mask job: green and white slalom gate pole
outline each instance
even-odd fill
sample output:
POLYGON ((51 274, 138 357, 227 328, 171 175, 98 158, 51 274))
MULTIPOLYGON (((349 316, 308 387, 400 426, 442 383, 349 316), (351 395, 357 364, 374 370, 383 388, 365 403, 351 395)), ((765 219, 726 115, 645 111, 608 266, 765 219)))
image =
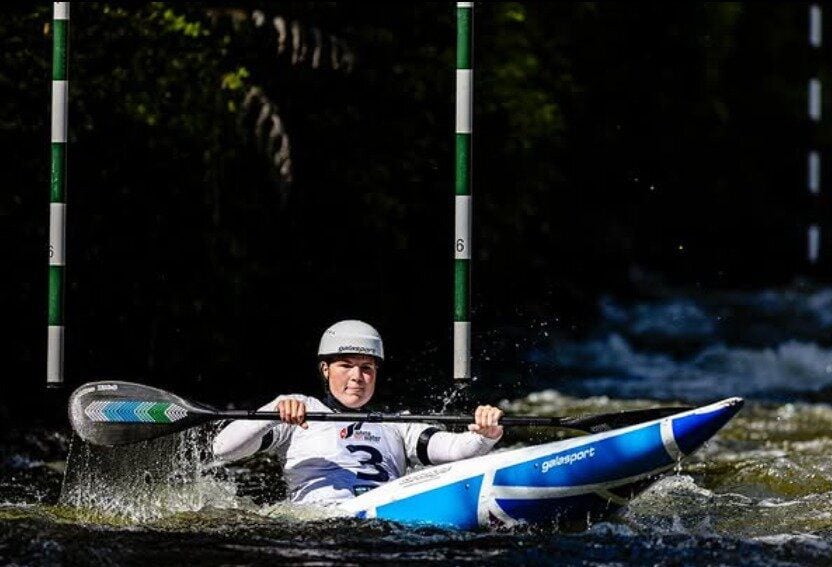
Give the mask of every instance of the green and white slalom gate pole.
MULTIPOLYGON (((809 14, 808 42, 811 55, 811 75, 808 82, 808 92, 807 111, 810 128, 810 139, 807 160, 807 187, 815 209, 821 193, 821 152, 819 144, 822 114, 822 86, 820 78, 820 52, 822 45, 822 10, 819 3, 811 3, 808 8, 809 14)), ((807 260, 812 265, 817 264, 820 256, 821 234, 821 225, 816 221, 809 224, 807 231, 807 260)))
POLYGON ((51 178, 50 201, 49 252, 48 303, 47 386, 56 387, 63 385, 63 360, 64 338, 63 301, 64 290, 66 206, 65 202, 66 184, 66 156, 68 89, 68 58, 69 2, 54 2, 53 31, 53 64, 51 138, 51 178))
POLYGON ((472 126, 472 72, 473 2, 457 2, 456 106, 455 131, 455 197, 454 286, 454 339, 453 376, 457 386, 466 386, 470 380, 470 343, 471 336, 470 313, 470 271, 471 249, 471 148, 472 126))

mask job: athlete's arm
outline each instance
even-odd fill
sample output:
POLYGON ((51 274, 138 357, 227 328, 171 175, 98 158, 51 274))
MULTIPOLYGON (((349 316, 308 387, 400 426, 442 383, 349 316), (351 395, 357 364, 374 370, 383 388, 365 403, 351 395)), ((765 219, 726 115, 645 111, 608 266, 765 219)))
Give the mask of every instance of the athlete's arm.
MULTIPOLYGON (((222 461, 235 461, 250 456, 263 449, 264 441, 275 426, 277 422, 273 421, 253 421, 237 420, 226 426, 216 437, 213 442, 213 454, 216 459, 222 461)), ((261 409, 270 409, 266 407, 261 409)))
POLYGON ((422 464, 441 464, 487 454, 499 440, 499 438, 489 438, 474 432, 452 433, 436 430, 427 442, 426 453, 427 461, 422 464))
POLYGON ((259 451, 273 448, 288 439, 289 424, 298 424, 302 427, 306 426, 305 421, 306 406, 304 401, 298 398, 286 396, 280 396, 275 400, 261 407, 260 411, 280 411, 283 423, 272 420, 236 420, 229 424, 218 434, 213 443, 213 450, 215 458, 221 461, 233 461, 248 457, 259 451))
POLYGON ((439 431, 432 435, 427 445, 426 456, 431 464, 440 464, 483 455, 489 452, 502 436, 504 430, 498 423, 504 412, 498 408, 488 405, 481 405, 476 409, 474 422, 468 426, 469 432, 457 434, 439 431))
POLYGON ((425 465, 440 464, 483 455, 489 452, 503 435, 503 428, 497 424, 503 413, 500 409, 489 406, 480 406, 475 413, 475 423, 469 425, 469 431, 464 433, 451 433, 426 425, 415 425, 405 426, 404 437, 408 457, 411 462, 419 462, 425 465))

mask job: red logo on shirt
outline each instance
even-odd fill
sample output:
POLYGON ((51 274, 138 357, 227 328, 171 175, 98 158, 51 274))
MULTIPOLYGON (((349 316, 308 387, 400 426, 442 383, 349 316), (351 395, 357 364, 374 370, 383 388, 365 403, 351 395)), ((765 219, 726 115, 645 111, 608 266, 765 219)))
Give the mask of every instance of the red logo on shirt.
POLYGON ((346 439, 352 436, 355 429, 358 424, 353 423, 346 427, 341 429, 339 435, 341 439, 346 439))

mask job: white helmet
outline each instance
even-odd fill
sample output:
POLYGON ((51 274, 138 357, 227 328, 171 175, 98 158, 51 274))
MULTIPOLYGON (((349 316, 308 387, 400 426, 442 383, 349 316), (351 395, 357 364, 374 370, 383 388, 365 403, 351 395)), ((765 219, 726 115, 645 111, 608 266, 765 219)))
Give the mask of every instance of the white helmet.
POLYGON ((384 360, 383 343, 380 335, 375 328, 361 321, 355 320, 344 320, 333 325, 324 332, 321 339, 318 352, 319 357, 343 354, 359 354, 372 356, 384 360))

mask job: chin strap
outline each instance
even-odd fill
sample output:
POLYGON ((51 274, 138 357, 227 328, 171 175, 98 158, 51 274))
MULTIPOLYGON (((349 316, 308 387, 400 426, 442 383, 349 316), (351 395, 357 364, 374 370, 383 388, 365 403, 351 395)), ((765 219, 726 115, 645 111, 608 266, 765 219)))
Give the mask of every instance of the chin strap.
POLYGON ((366 405, 355 408, 351 408, 344 405, 338 400, 333 396, 331 392, 327 392, 326 397, 324 400, 325 405, 326 405, 336 413, 349 412, 353 412, 361 410, 367 407, 366 405))
POLYGON ((363 411, 367 412, 378 411, 382 410, 376 405, 371 403, 355 408, 351 408, 344 405, 333 396, 331 392, 327 392, 323 401, 325 405, 332 409, 335 413, 363 411))

